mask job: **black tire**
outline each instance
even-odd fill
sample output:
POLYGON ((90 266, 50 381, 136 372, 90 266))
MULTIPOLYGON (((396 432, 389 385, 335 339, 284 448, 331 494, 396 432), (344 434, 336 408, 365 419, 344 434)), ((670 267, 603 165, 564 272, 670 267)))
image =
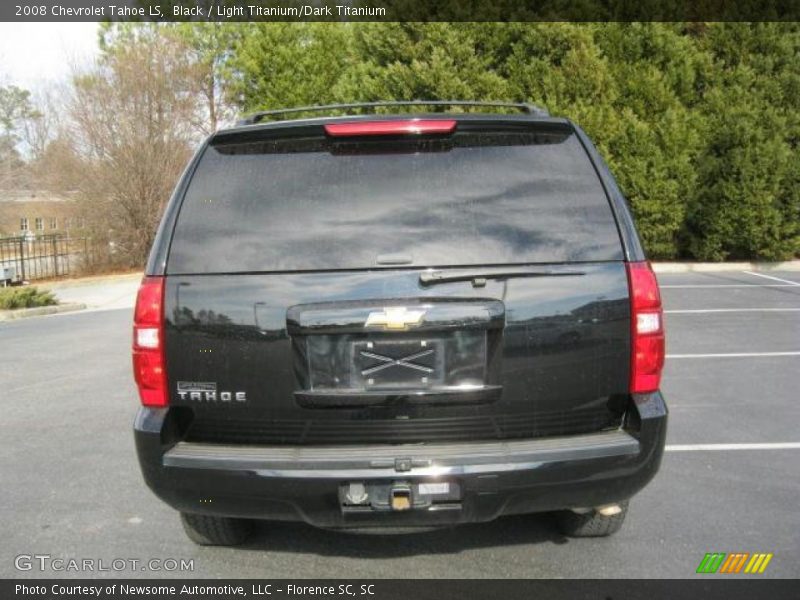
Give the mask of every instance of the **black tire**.
POLYGON ((570 511, 559 512, 557 516, 559 527, 563 534, 570 537, 602 537, 612 535, 620 529, 625 519, 628 509, 628 501, 619 504, 622 509, 621 513, 611 516, 602 516, 593 510, 584 514, 580 514, 570 511))
POLYGON ((181 522, 188 537, 197 544, 202 545, 232 546, 241 544, 250 536, 254 524, 249 520, 224 517, 219 517, 188 513, 180 513, 181 522))

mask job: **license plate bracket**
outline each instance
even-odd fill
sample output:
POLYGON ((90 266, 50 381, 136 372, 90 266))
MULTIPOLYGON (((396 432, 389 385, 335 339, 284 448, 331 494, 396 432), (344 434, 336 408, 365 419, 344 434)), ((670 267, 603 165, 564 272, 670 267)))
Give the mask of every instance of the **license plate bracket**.
POLYGON ((486 330, 476 329, 421 332, 308 335, 296 343, 297 356, 296 360, 297 372, 301 389, 316 393, 330 392, 351 394, 376 393, 420 393, 456 389, 473 389, 487 384, 488 355, 486 330))
POLYGON ((381 511, 425 510, 437 506, 453 506, 461 503, 462 491, 459 482, 454 480, 418 481, 367 481, 343 483, 339 489, 339 499, 342 510, 346 512, 381 511))
POLYGON ((445 367, 444 345, 442 340, 426 338, 413 338, 411 339, 358 340, 351 343, 351 380, 353 387, 368 390, 415 388, 422 389, 444 385, 445 367))

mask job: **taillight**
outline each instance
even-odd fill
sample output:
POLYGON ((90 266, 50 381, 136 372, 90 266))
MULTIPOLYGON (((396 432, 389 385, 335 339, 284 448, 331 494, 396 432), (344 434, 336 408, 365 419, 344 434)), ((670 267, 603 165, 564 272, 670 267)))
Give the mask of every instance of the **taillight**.
POLYGON ((163 307, 164 279, 160 277, 144 277, 138 292, 134 314, 133 343, 133 370, 142 405, 154 407, 165 407, 168 403, 163 343, 163 307))
POLYGON ((627 263, 627 270, 631 302, 632 336, 631 344, 632 350, 630 386, 630 393, 646 393, 658 390, 665 357, 665 342, 662 305, 656 276, 648 262, 627 263))
POLYGON ((330 124, 325 125, 325 130, 328 135, 335 137, 390 135, 437 134, 450 134, 456 129, 456 120, 434 119, 409 119, 407 120, 375 121, 366 121, 330 124))

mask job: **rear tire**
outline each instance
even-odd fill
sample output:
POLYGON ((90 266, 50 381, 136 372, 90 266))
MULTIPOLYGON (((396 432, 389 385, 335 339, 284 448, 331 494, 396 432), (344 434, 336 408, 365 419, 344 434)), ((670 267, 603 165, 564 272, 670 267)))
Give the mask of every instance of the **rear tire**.
POLYGON ((621 528, 628 511, 628 501, 619 503, 622 512, 612 516, 602 516, 596 510, 583 514, 579 514, 572 511, 563 511, 557 514, 558 524, 562 533, 570 537, 602 537, 614 534, 621 528))
POLYGON ((225 517, 219 517, 181 512, 180 517, 184 530, 189 538, 198 545, 232 546, 241 544, 250 536, 254 524, 249 520, 225 517))

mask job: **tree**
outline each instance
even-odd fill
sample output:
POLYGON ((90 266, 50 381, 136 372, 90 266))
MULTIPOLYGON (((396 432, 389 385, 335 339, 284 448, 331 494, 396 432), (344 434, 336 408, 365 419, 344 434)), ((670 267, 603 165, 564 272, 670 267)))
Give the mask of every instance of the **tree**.
POLYGON ((220 22, 200 23, 171 23, 169 32, 176 36, 183 44, 188 53, 187 58, 192 66, 193 76, 190 81, 193 85, 193 90, 201 100, 195 127, 207 135, 215 131, 221 122, 231 121, 236 115, 236 109, 231 101, 227 89, 227 80, 231 72, 228 66, 234 47, 241 39, 243 30, 240 25, 220 22))
POLYGON ((25 164, 22 156, 18 149, 18 145, 22 139, 22 135, 27 124, 41 117, 41 115, 32 104, 29 91, 10 84, 10 86, 0 86, 0 189, 16 187, 22 184, 25 164))
POLYGON ((6 87, 0 87, 0 135, 11 137, 17 141, 17 134, 24 120, 38 116, 38 112, 34 107, 31 101, 30 92, 16 86, 11 85, 6 87))
POLYGON ((188 159, 194 132, 191 126, 197 99, 190 93, 192 70, 183 48, 176 39, 153 32, 132 37, 128 42, 110 47, 92 70, 74 76, 70 111, 74 147, 83 164, 80 192, 92 237, 105 248, 113 247, 109 261, 127 266, 140 266, 144 264, 162 212, 180 173, 188 159))
MULTIPOLYGON (((772 109, 763 111, 739 106, 730 107, 728 94, 722 93, 715 101, 721 110, 712 117, 713 128, 707 152, 701 157, 698 167, 698 189, 692 203, 689 216, 692 255, 704 260, 744 259, 751 258, 774 260, 787 259, 800 249, 798 224, 800 220, 796 192, 792 203, 785 195, 788 177, 797 183, 795 158, 778 132, 784 125, 772 109), (793 203, 794 210, 786 210, 793 203)), ((744 93, 740 88, 732 88, 729 93, 736 95, 744 93)))
POLYGON ((414 100, 445 100, 452 99, 475 100, 503 100, 508 98, 508 86, 506 81, 494 71, 491 55, 481 52, 478 33, 486 28, 464 23, 398 23, 376 24, 363 24, 354 32, 353 51, 357 59, 341 78, 336 89, 338 100, 345 101, 414 100))
POLYGON ((344 73, 352 64, 352 30, 349 25, 330 23, 254 23, 241 26, 241 38, 236 41, 233 54, 228 64, 232 72, 228 82, 229 97, 245 112, 258 110, 331 103, 337 100, 336 88, 344 73))
POLYGON ((797 159, 800 136, 800 65, 796 59, 800 48, 800 30, 797 24, 731 24, 717 23, 710 27, 701 42, 714 57, 715 63, 702 108, 707 124, 705 146, 697 161, 697 185, 688 200, 687 229, 688 248, 692 256, 705 260, 750 259, 783 260, 800 254, 800 164, 797 159))
POLYGON ((35 101, 36 107, 29 117, 22 121, 21 135, 29 157, 29 162, 34 162, 41 158, 49 143, 57 136, 60 125, 60 112, 54 90, 50 89, 39 93, 35 101))

